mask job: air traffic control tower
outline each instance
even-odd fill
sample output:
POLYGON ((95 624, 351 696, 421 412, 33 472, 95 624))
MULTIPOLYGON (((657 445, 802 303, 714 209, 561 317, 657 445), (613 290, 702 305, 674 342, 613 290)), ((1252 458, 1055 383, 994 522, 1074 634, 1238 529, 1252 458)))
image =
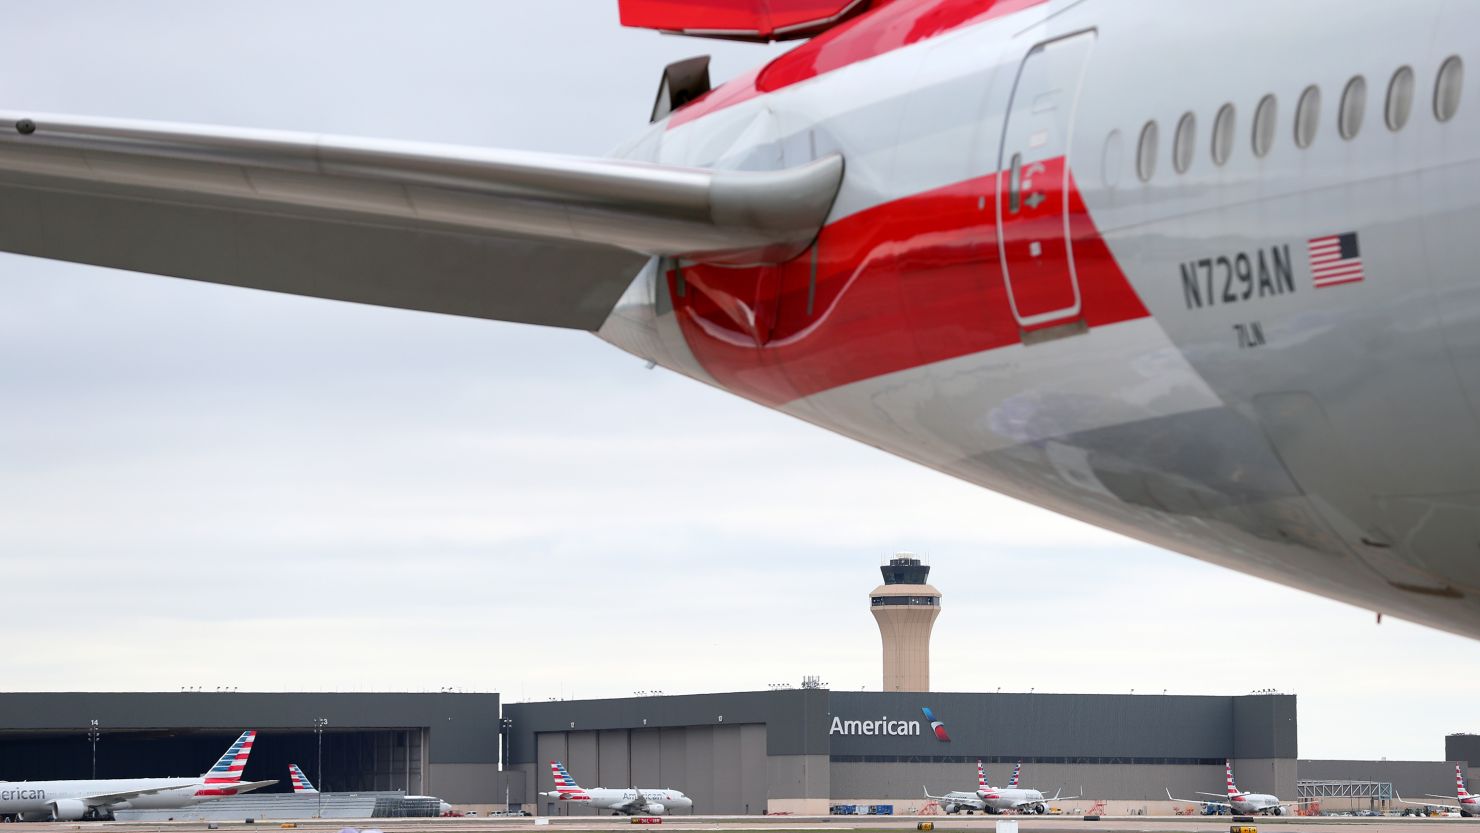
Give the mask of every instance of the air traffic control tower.
POLYGON ((870 593, 871 608, 881 633, 883 653, 883 691, 929 692, 929 644, 934 622, 940 613, 941 592, 927 583, 930 567, 911 553, 899 553, 880 568, 885 582, 870 593))

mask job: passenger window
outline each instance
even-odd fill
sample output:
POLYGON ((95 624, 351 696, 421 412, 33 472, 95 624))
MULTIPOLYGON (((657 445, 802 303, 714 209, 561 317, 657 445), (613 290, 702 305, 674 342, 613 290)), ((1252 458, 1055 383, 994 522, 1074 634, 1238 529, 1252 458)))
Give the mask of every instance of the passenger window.
POLYGON ((1437 76, 1434 100, 1434 113, 1439 122, 1447 122, 1456 114, 1459 105, 1463 79, 1463 66, 1459 56, 1451 56, 1444 61, 1437 76))
POLYGON ((1215 164, 1220 166, 1226 163, 1230 155, 1234 141, 1235 125, 1235 109, 1231 103, 1227 103, 1220 108, 1215 118, 1212 134, 1212 154, 1215 164))
POLYGON ((1367 90, 1365 80, 1362 76, 1355 76, 1346 85, 1341 98, 1338 116, 1338 130, 1343 139, 1352 140, 1360 130, 1364 117, 1367 90))
POLYGON ((1411 113, 1414 90, 1414 72, 1409 66, 1402 66, 1394 74, 1389 84, 1385 107, 1385 122, 1390 130, 1397 131, 1405 126, 1411 113))
POLYGON ((1144 182, 1149 182, 1154 174, 1158 147, 1158 132, 1157 123, 1153 120, 1147 122, 1140 134, 1137 152, 1137 172, 1140 179, 1144 182))
POLYGON ((1272 146, 1276 130, 1277 106, 1277 98, 1271 94, 1263 97, 1258 104, 1254 115, 1252 143, 1255 156, 1261 158, 1267 154, 1272 146))
POLYGON ((1174 137, 1173 156, 1174 167, 1178 173, 1185 173, 1190 166, 1194 154, 1195 138, 1195 116, 1189 111, 1183 115, 1178 123, 1174 137))
POLYGON ((1298 147, 1307 149, 1313 142, 1317 132, 1320 107, 1320 92, 1317 86, 1313 85, 1306 88, 1302 93, 1298 102, 1295 117, 1295 140, 1298 147))

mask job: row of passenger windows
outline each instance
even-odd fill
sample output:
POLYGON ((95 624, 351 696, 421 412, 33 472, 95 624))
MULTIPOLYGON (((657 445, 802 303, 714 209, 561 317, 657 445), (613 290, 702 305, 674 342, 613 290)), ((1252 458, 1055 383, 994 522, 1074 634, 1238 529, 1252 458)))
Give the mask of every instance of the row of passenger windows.
MULTIPOLYGON (((1383 120, 1390 131, 1400 131, 1408 122, 1412 112, 1415 88, 1415 75, 1411 67, 1403 66, 1394 72, 1388 84, 1383 120)), ((1442 63, 1436 76, 1432 102, 1433 115, 1440 122, 1448 122, 1458 110, 1463 80, 1463 65, 1459 56, 1451 56, 1442 63)), ((1337 130, 1343 139, 1350 140, 1357 136, 1363 126, 1367 99, 1367 81, 1360 74, 1349 80, 1342 92, 1337 113, 1337 130)), ((1297 148, 1309 148, 1318 133, 1322 91, 1312 84, 1302 92, 1296 104, 1293 126, 1293 137, 1297 148)), ((1272 94, 1262 97, 1254 111, 1250 141, 1254 155, 1262 159, 1272 149, 1277 130, 1278 100, 1272 94)), ((1211 155, 1215 164, 1221 166, 1231 158, 1236 142, 1236 111, 1233 104, 1227 102, 1216 113, 1212 126, 1211 155)), ((1172 164, 1177 173, 1185 173, 1191 166, 1195 152, 1197 127, 1195 114, 1187 112, 1177 121, 1172 144, 1172 164)), ((1158 157, 1159 124, 1152 119, 1142 128, 1137 147, 1136 167, 1139 178, 1147 182, 1154 176, 1158 157)))

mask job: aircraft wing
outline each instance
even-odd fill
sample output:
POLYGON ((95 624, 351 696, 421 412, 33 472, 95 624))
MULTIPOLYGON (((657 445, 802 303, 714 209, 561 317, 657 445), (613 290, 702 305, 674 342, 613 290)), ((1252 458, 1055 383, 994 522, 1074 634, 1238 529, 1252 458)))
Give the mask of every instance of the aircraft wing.
POLYGON ((227 785, 230 789, 234 790, 236 794, 241 794, 253 791, 274 785, 279 781, 275 779, 250 782, 240 782, 235 784, 227 785))
MULTIPOLYGON (((1423 802, 1411 801, 1403 799, 1401 794, 1395 794, 1398 802, 1407 804, 1430 807, 1441 807, 1450 810, 1461 810, 1461 805, 1445 803, 1442 801, 1427 801, 1423 802)), ((1448 799, 1450 797, 1432 796, 1427 797, 1434 798, 1448 799)))
POLYGON ((0 251, 309 296, 442 313, 595 330, 651 255, 733 264, 782 262, 806 250, 829 213, 842 177, 842 159, 835 155, 783 171, 739 171, 677 167, 629 161, 248 129, 0 111, 0 251))
POLYGON ((194 786, 198 783, 192 779, 184 779, 177 783, 141 789, 127 790, 105 793, 101 793, 78 797, 90 807, 104 807, 127 801, 132 798, 161 793, 194 786))
POLYGON ((950 803, 973 808, 977 810, 981 810, 985 808, 985 802, 979 799, 973 798, 967 798, 931 795, 928 791, 928 787, 922 786, 923 793, 926 799, 950 803))
POLYGON ((1168 788, 1167 793, 1169 800, 1179 802, 1195 804, 1203 806, 1220 806, 1231 807, 1230 802, 1206 801, 1195 799, 1189 799, 1177 798, 1172 796, 1168 788))
POLYGON ((646 805, 646 800, 642 794, 640 789, 633 787, 634 796, 616 804, 611 805, 609 809, 615 810, 620 812, 631 811, 635 811, 646 805))

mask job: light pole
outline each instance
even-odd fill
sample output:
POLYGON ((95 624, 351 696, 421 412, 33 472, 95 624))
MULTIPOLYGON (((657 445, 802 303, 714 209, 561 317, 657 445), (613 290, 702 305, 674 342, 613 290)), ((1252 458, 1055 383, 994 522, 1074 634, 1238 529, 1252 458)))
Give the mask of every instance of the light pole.
POLYGON ((96 780, 96 758, 97 744, 100 732, 98 719, 90 720, 89 738, 92 748, 92 779, 96 780))
POLYGON ((328 723, 327 718, 320 717, 315 719, 317 739, 317 756, 316 777, 318 781, 319 791, 317 795, 317 803, 316 818, 322 818, 322 804, 323 790, 327 789, 327 784, 323 776, 322 761, 322 744, 323 732, 328 723))

